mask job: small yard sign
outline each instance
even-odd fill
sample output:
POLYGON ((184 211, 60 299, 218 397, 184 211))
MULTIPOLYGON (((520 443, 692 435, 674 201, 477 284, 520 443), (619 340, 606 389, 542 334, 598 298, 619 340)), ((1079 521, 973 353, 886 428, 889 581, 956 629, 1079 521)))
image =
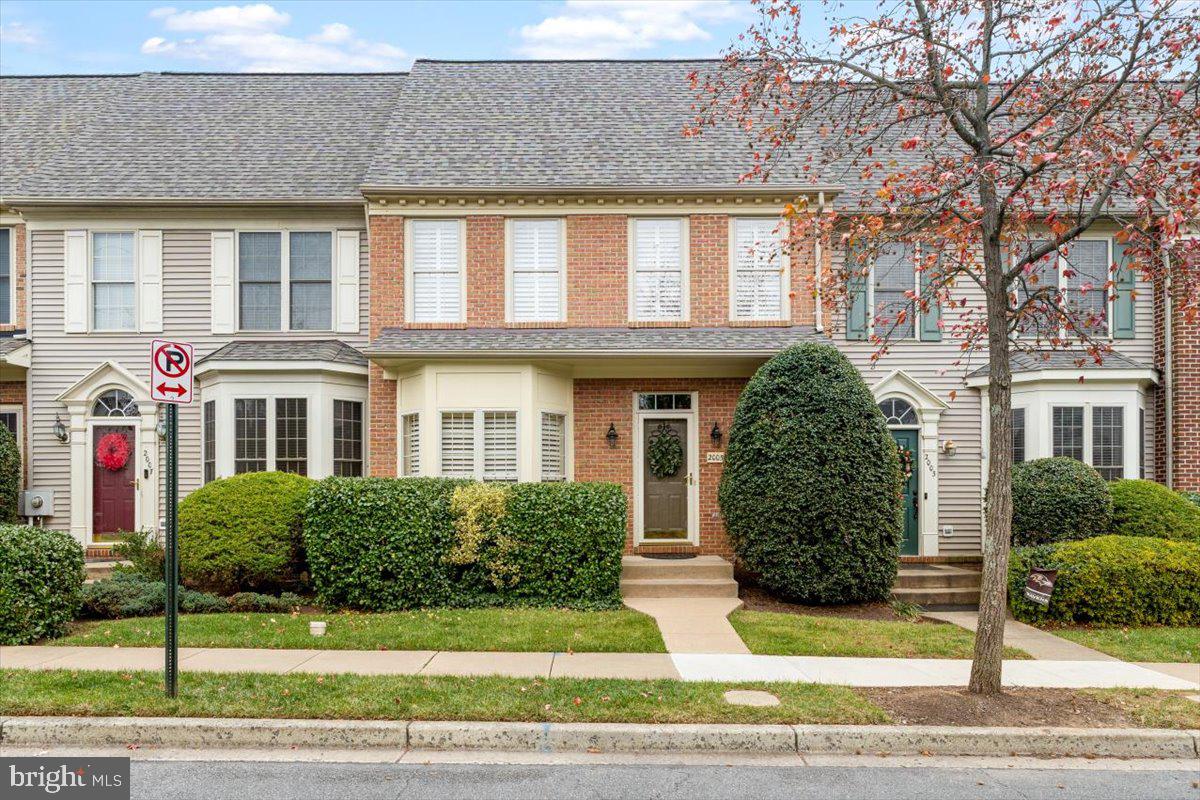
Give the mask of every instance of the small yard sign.
POLYGON ((1028 577, 1024 591, 1024 595, 1028 600, 1043 606, 1049 605, 1057 574, 1057 570, 1044 569, 1034 567, 1028 577))
POLYGON ((155 339, 152 344, 151 353, 151 398, 158 402, 177 404, 190 404, 192 400, 193 378, 193 348, 191 344, 155 339))

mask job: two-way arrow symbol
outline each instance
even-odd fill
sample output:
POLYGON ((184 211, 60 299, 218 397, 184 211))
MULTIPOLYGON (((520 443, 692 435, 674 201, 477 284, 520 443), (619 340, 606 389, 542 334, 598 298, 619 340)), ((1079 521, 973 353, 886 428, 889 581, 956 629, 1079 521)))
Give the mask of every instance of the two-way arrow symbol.
POLYGON ((180 396, 188 392, 184 387, 176 385, 168 385, 164 383, 159 384, 157 387, 157 391, 161 394, 169 393, 173 393, 180 396))

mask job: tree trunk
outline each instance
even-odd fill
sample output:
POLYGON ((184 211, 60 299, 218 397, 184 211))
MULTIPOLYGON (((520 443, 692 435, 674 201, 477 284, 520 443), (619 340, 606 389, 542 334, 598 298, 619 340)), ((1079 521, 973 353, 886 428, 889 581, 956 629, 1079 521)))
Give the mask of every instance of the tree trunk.
POLYGON ((989 426, 989 462, 985 503, 985 528, 982 540, 983 565, 979 613, 969 691, 980 694, 998 694, 1002 687, 1002 664, 1005 622, 1007 614, 1007 579, 1012 511, 1011 470, 1012 463, 1011 400, 1011 370, 1008 340, 1009 300, 1004 279, 998 236, 984 235, 984 249, 988 322, 989 372, 988 406, 989 426))

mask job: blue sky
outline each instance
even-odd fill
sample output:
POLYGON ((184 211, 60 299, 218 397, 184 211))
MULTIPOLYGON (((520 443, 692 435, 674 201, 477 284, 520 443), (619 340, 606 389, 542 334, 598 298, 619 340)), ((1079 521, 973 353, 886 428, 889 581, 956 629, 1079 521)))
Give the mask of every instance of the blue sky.
POLYGON ((91 2, 0 0, 0 74, 96 73, 154 71, 366 71, 407 69, 413 58, 655 58, 715 56, 749 25, 754 16, 747 0, 594 0, 455 2, 194 2, 91 2))

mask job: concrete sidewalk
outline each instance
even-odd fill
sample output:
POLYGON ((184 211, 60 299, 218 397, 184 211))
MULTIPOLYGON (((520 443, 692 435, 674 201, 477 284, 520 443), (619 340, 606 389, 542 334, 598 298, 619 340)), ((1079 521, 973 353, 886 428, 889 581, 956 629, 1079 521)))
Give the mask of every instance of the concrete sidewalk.
MULTIPOLYGON (((1008 618, 1005 623, 1004 644, 1024 651, 1035 659, 1042 660, 1098 661, 1120 661, 1115 657, 1070 641, 1024 623, 1008 618)), ((978 611, 923 611, 922 616, 956 625, 974 633, 977 629, 978 611)))
MULTIPOLYGON (((445 675, 473 676, 496 675, 525 678, 614 678, 736 682, 779 681, 867 687, 922 686, 966 686, 970 669, 969 660, 816 657, 697 653, 651 654, 599 653, 533 653, 180 648, 180 669, 185 672, 253 672, 278 674, 445 675)), ((1010 686, 1048 688, 1151 688, 1194 691, 1200 688, 1200 675, 1194 681, 1161 670, 1118 661, 1040 660, 1004 661, 1004 683, 1010 686)), ((46 670, 157 670, 163 668, 163 650, 157 648, 76 647, 0 647, 0 667, 46 670)))

